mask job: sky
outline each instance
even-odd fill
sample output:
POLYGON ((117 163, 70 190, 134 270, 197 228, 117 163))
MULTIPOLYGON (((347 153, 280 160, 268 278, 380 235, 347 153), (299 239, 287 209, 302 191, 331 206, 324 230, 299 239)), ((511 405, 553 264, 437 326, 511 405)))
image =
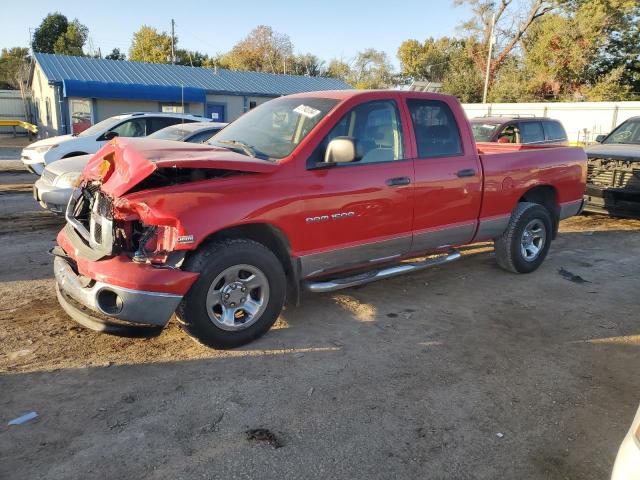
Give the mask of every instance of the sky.
POLYGON ((397 66, 396 50, 403 40, 414 38, 420 40, 447 35, 455 35, 457 27, 470 15, 467 7, 453 7, 453 0, 409 0, 395 1, 370 0, 280 1, 236 0, 226 1, 110 0, 106 2, 67 0, 60 2, 41 0, 29 0, 27 9, 18 2, 6 2, 2 9, 2 27, 0 31, 0 48, 29 45, 30 30, 35 29, 47 14, 57 10, 71 19, 76 18, 88 27, 92 47, 96 50, 100 48, 103 55, 115 48, 127 53, 133 33, 144 24, 169 32, 172 17, 175 21, 179 47, 203 52, 211 55, 227 51, 257 25, 264 24, 290 36, 296 53, 312 53, 325 60, 335 58, 350 59, 359 51, 370 47, 387 52, 391 61, 397 66))

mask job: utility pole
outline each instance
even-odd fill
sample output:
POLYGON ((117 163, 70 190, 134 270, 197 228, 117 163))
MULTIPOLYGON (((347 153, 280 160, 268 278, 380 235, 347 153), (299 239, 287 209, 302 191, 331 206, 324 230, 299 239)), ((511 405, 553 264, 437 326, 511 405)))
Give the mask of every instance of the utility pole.
POLYGON ((490 75, 490 69, 492 57, 492 51, 494 42, 495 44, 494 32, 496 17, 494 12, 492 17, 490 33, 489 40, 489 44, 487 60, 484 86, 482 103, 486 103, 488 91, 490 75))
POLYGON ((174 19, 171 19, 171 60, 172 64, 175 64, 175 23, 174 19))

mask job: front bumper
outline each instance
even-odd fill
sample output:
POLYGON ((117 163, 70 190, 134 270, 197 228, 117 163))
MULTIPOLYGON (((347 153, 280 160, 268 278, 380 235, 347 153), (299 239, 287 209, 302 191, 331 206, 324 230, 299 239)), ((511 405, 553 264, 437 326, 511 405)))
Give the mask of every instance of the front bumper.
POLYGON ((64 310, 75 320, 91 329, 114 333, 123 328, 128 328, 132 326, 162 327, 166 325, 182 299, 182 295, 136 290, 121 287, 99 281, 91 280, 76 273, 73 268, 70 261, 60 256, 56 256, 54 263, 54 270, 58 299, 64 310))
POLYGON ((604 188, 587 183, 584 199, 585 203, 584 210, 587 211, 607 214, 615 216, 636 218, 640 217, 640 191, 629 191, 628 189, 610 188, 604 188))
POLYGON ((73 188, 60 188, 55 186, 41 178, 35 182, 33 193, 35 200, 44 208, 50 210, 55 213, 63 213, 68 203, 73 191, 73 188))
POLYGON ((41 175, 43 171, 46 166, 45 161, 44 154, 38 153, 37 151, 24 149, 21 154, 21 160, 26 167, 33 173, 41 175))

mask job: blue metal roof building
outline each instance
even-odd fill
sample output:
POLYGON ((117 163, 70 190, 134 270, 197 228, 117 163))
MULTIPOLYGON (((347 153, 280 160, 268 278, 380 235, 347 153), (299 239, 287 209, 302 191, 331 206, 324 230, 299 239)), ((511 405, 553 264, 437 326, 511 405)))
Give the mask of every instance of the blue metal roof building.
POLYGON ((118 113, 134 111, 180 111, 207 116, 219 121, 231 121, 249 109, 271 98, 306 91, 346 89, 352 88, 342 81, 333 78, 286 75, 173 65, 111 60, 39 53, 35 53, 31 79, 32 96, 35 107, 35 113, 42 130, 50 134, 71 133, 78 124, 87 125, 89 120, 93 123, 118 113))

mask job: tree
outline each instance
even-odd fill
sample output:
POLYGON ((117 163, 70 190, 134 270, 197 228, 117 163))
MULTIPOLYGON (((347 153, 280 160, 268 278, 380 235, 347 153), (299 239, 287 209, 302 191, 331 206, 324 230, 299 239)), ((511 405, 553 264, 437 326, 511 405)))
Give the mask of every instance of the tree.
POLYGON ((469 5, 474 16, 461 27, 468 32, 470 38, 476 40, 473 56, 478 69, 483 72, 486 68, 488 52, 488 46, 491 39, 491 30, 493 19, 495 19, 494 35, 495 39, 495 48, 489 71, 489 83, 492 84, 497 72, 519 44, 525 34, 540 18, 558 8, 559 4, 566 0, 530 0, 527 7, 521 2, 510 0, 454 0, 455 5, 469 5))
POLYGON ((357 89, 376 89, 387 88, 393 85, 395 78, 391 65, 385 52, 369 48, 357 54, 352 66, 351 71, 346 80, 357 89))
POLYGON ((126 58, 125 54, 120 52, 119 48, 114 48, 109 54, 105 56, 105 59, 114 60, 125 60, 126 58))
POLYGON ((197 51, 191 51, 183 49, 178 49, 175 51, 176 57, 176 64, 197 67, 205 66, 208 63, 209 59, 208 55, 202 53, 197 51))
POLYGON ((68 26, 68 22, 67 17, 58 12, 54 12, 47 15, 33 34, 32 47, 35 52, 54 53, 54 46, 59 37, 60 37, 66 33, 68 26))
POLYGON ((286 73, 295 75, 316 76, 321 76, 324 70, 324 62, 318 57, 310 53, 295 55, 286 62, 286 73))
POLYGON ((82 24, 75 18, 71 23, 69 23, 65 32, 57 38, 54 44, 53 53, 60 54, 80 56, 84 55, 83 48, 88 36, 88 28, 82 24))
POLYGON ((239 42, 224 56, 223 63, 229 68, 240 70, 261 71, 275 73, 283 73, 285 69, 285 63, 293 58, 293 47, 290 39, 287 35, 276 32, 269 26, 259 25, 250 32, 244 39, 239 42))
POLYGON ((14 47, 10 49, 2 49, 0 56, 0 89, 20 89, 20 87, 26 80, 28 72, 29 54, 28 48, 18 47, 14 47))
POLYGON ((442 81, 442 92, 458 97, 463 102, 480 102, 482 98, 483 79, 472 56, 475 44, 472 40, 459 40, 454 42, 449 54, 448 73, 442 81))
POLYGON ((626 85, 621 81, 625 70, 624 66, 619 66, 614 69, 598 80, 593 86, 589 87, 585 90, 585 97, 587 101, 619 101, 628 100, 631 93, 631 85, 626 85))
MULTIPOLYGON (((171 36, 164 32, 159 32, 154 28, 143 25, 138 31, 134 33, 131 46, 129 52, 129 59, 133 61, 139 61, 151 63, 171 63, 171 36)), ((175 42, 177 45, 177 38, 175 42)))
POLYGON ((436 40, 430 37, 422 44, 416 40, 408 40, 402 43, 397 51, 401 66, 401 75, 405 81, 413 80, 437 82, 442 84, 442 92, 456 96, 466 102, 478 101, 481 97, 482 87, 482 78, 476 66, 472 56, 475 44, 472 39, 466 40, 444 37, 436 40))
MULTIPOLYGON (((626 55, 639 49, 635 35, 638 26, 632 19, 639 8, 635 2, 627 0, 583 0, 567 4, 563 12, 550 15, 530 30, 523 40, 523 67, 530 94, 534 99, 572 99, 585 97, 594 88, 592 96, 605 99, 608 91, 613 99, 630 92, 631 88, 612 89, 612 82, 617 81, 623 86, 633 87, 638 74, 628 67, 633 65, 634 57, 626 55)), ((636 53, 635 62, 639 61, 636 53)))
POLYGON ((618 69, 622 69, 620 80, 621 84, 629 86, 632 91, 640 93, 640 3, 632 2, 622 2, 623 5, 612 5, 616 10, 609 15, 613 20, 606 29, 605 43, 600 49, 600 53, 593 63, 592 68, 593 75, 597 78, 603 77, 618 69))
POLYGON ((351 68, 348 62, 338 59, 332 59, 329 63, 323 75, 327 77, 337 78, 344 81, 348 81, 351 74, 351 68))
POLYGON ((401 74, 404 78, 414 80, 424 80, 441 82, 449 70, 449 63, 451 60, 451 51, 455 40, 444 37, 437 40, 429 38, 422 44, 416 40, 408 40, 402 43, 398 49, 397 56, 400 61, 401 67, 401 74))

